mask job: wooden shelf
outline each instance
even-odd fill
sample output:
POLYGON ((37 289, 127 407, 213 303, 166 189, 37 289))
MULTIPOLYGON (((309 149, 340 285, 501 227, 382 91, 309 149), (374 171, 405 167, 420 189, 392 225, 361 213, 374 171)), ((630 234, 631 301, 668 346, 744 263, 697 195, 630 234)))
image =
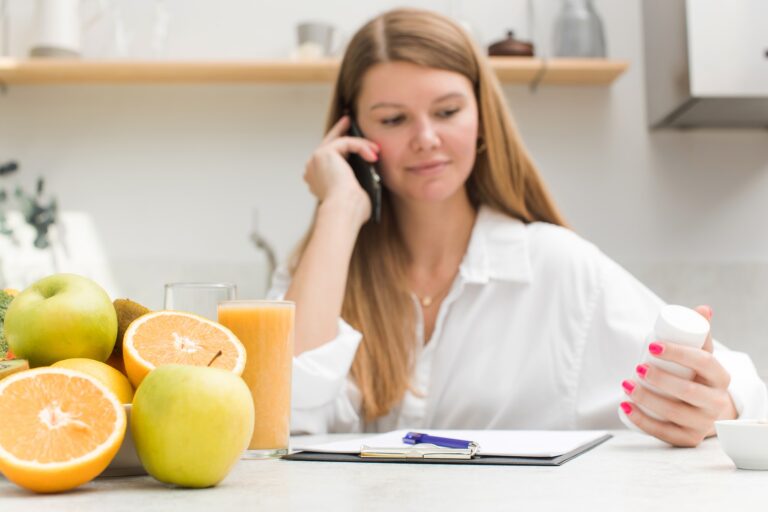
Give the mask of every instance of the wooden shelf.
MULTIPOLYGON (((336 78, 339 60, 331 59, 305 62, 284 60, 222 61, 119 61, 67 60, 16 60, 0 58, 0 83, 7 85, 24 84, 158 84, 207 83, 332 82, 336 78)), ((558 59, 546 60, 530 58, 491 57, 491 64, 502 83, 585 85, 609 85, 628 68, 627 61, 595 59, 558 59)))
POLYGON ((542 84, 565 85, 609 85, 628 69, 628 62, 624 61, 599 59, 527 59, 504 57, 491 57, 490 61, 499 78, 502 83, 523 83, 532 84, 536 81, 542 84))

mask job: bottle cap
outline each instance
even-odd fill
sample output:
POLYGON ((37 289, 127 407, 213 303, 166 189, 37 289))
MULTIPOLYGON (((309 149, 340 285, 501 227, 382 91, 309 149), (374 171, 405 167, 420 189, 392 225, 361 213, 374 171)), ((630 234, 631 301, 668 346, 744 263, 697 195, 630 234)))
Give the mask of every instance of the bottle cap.
POLYGON ((689 308, 677 305, 665 305, 660 312, 655 325, 655 334, 660 341, 665 341, 700 348, 705 342, 710 330, 709 322, 699 313, 689 308))

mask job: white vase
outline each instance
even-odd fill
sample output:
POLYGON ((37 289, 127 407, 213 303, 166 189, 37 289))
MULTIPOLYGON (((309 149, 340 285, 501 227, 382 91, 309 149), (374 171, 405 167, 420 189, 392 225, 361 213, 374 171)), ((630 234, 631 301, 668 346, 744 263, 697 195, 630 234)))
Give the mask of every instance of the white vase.
POLYGON ((102 14, 100 4, 100 12, 86 19, 82 16, 82 9, 81 0, 37 0, 35 40, 30 51, 31 57, 79 58, 81 54, 82 34, 84 30, 92 25, 102 14))

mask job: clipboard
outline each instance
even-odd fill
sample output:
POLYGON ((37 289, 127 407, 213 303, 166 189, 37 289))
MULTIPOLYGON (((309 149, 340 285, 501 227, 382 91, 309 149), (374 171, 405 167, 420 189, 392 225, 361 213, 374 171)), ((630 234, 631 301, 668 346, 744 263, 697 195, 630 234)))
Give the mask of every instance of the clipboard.
POLYGON ((415 447, 405 447, 395 445, 384 449, 394 451, 393 456, 380 456, 370 457, 360 455, 364 450, 376 444, 382 444, 381 440, 393 439, 408 431, 395 431, 379 436, 340 443, 331 443, 301 447, 297 451, 281 457, 286 460, 340 462, 443 464, 510 465, 537 466, 559 466, 613 438, 611 434, 601 431, 432 431, 431 432, 478 440, 479 449, 470 456, 452 456, 450 449, 435 447, 435 456, 415 456, 411 457, 400 455, 415 447), (527 441, 532 441, 536 446, 523 446, 527 441), (484 438, 487 442, 484 455, 483 448, 484 438), (358 445, 356 449, 350 450, 353 443, 358 445))

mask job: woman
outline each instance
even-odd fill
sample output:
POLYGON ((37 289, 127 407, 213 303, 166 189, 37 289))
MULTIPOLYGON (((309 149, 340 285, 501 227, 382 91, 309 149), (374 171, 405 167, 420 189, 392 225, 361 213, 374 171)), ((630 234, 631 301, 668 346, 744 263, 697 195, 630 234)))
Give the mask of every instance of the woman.
MULTIPOLYGON (((663 302, 593 246, 568 230, 514 128, 495 77, 471 39, 453 21, 432 12, 406 9, 387 12, 370 21, 352 38, 343 60, 330 109, 327 135, 307 163, 305 180, 319 202, 314 222, 289 271, 278 273, 272 294, 297 302, 292 431, 296 432, 384 431, 399 428, 525 428, 538 429, 609 428, 618 426, 617 405, 637 427, 673 445, 694 446, 713 433, 715 419, 764 415, 767 393, 748 357, 728 350, 709 339, 702 351, 657 342, 654 357, 681 363, 697 372, 693 385, 652 366, 635 367, 648 347, 644 340, 663 302), (369 220, 372 205, 344 158, 353 152, 378 166, 384 186, 380 224, 369 220), (366 138, 347 136, 353 118, 366 138), (643 378, 667 396, 636 385, 643 378), (646 415, 636 404, 653 411, 661 420, 646 415)), ((699 312, 710 320, 710 309, 700 306, 699 312)))

